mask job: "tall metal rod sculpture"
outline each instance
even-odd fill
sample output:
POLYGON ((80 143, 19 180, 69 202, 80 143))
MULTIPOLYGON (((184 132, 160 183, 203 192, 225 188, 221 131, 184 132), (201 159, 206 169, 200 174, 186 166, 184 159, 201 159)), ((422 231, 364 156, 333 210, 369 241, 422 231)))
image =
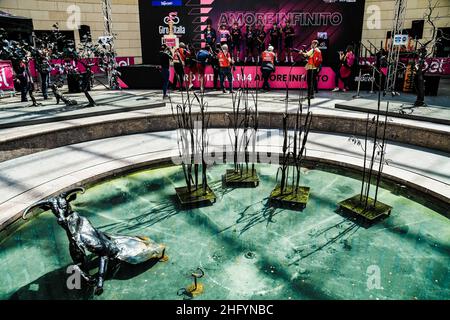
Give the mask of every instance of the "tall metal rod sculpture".
POLYGON ((115 36, 113 32, 112 20, 111 5, 111 0, 102 0, 102 8, 104 23, 104 36, 108 38, 104 46, 105 51, 102 57, 103 62, 108 79, 109 87, 114 90, 120 89, 118 81, 119 72, 115 69, 117 68, 115 47, 114 46, 114 42, 115 36))
POLYGON ((387 63, 388 61, 388 71, 386 79, 384 95, 391 92, 392 96, 399 94, 396 91, 396 82, 399 59, 401 46, 394 44, 394 36, 398 34, 402 34, 405 18, 406 8, 407 4, 407 0, 395 0, 394 11, 393 25, 391 31, 391 40, 388 52, 387 63))
POLYGON ((293 209, 302 210, 306 205, 309 198, 310 188, 305 186, 300 186, 301 178, 301 166, 304 160, 306 153, 306 145, 312 121, 312 112, 308 108, 303 121, 303 105, 299 99, 295 118, 294 131, 291 137, 289 133, 289 115, 288 111, 289 97, 289 90, 287 87, 286 91, 285 110, 282 121, 283 127, 282 163, 278 169, 276 177, 277 185, 271 193, 269 197, 269 203, 276 205, 293 209), (292 165, 292 176, 288 173, 292 165), (278 178, 281 172, 279 183, 278 178))
POLYGON ((225 185, 233 187, 255 187, 259 185, 259 178, 256 172, 255 163, 257 161, 256 152, 256 142, 258 126, 258 89, 254 94, 250 92, 248 85, 248 79, 245 84, 241 83, 241 88, 234 94, 232 94, 232 114, 226 114, 229 123, 229 127, 233 133, 230 139, 233 155, 233 169, 226 170, 225 179, 225 185), (250 105, 251 100, 253 103, 253 109, 250 105), (252 149, 250 152, 250 142, 252 149), (251 166, 248 165, 251 161, 251 166), (243 105, 241 108, 241 101, 243 105))
POLYGON ((207 178, 207 161, 209 140, 208 140, 207 129, 209 125, 209 115, 207 115, 207 104, 204 100, 204 95, 193 93, 194 97, 191 99, 189 90, 187 90, 186 99, 182 93, 182 102, 176 106, 176 113, 174 115, 178 128, 178 146, 181 163, 186 183, 185 187, 175 188, 178 199, 182 206, 195 206, 214 203, 216 199, 214 192, 208 185, 207 178), (200 113, 194 115, 192 111, 195 101, 199 105, 200 113), (201 184, 199 181, 199 173, 201 163, 201 184))
POLYGON ((380 185, 382 173, 384 165, 387 161, 385 158, 386 150, 386 137, 388 117, 389 102, 386 103, 386 109, 382 112, 381 105, 382 78, 378 77, 378 97, 376 115, 369 121, 369 112, 367 115, 365 126, 364 146, 360 139, 354 136, 349 138, 350 141, 361 148, 364 153, 363 158, 363 169, 360 193, 338 203, 339 207, 343 212, 351 214, 353 217, 360 218, 363 223, 367 224, 371 224, 381 219, 390 215, 392 207, 383 203, 378 200, 378 193, 380 185), (368 140, 371 132, 373 136, 371 152, 368 156, 368 140), (376 177, 376 181, 374 194, 374 198, 370 197, 373 177, 376 177), (381 112, 385 117, 384 122, 380 120, 381 112), (379 161, 378 169, 374 168, 376 161, 379 161), (380 126, 383 126, 383 131, 380 135, 380 126))
POLYGON ((137 236, 125 236, 109 234, 101 231, 95 228, 88 219, 80 215, 71 208, 70 202, 76 199, 76 194, 85 192, 83 188, 75 188, 58 195, 38 202, 28 207, 23 213, 22 218, 26 220, 28 215, 33 209, 38 208, 51 211, 57 217, 57 222, 66 232, 69 242, 69 248, 70 254, 75 264, 75 268, 88 283, 95 286, 95 294, 101 294, 103 291, 104 280, 107 270, 109 261, 114 261, 120 263, 139 264, 152 259, 156 259, 165 260, 165 246, 157 243, 147 237, 137 236), (96 277, 90 275, 88 263, 89 262, 88 251, 99 258, 99 269, 96 277))

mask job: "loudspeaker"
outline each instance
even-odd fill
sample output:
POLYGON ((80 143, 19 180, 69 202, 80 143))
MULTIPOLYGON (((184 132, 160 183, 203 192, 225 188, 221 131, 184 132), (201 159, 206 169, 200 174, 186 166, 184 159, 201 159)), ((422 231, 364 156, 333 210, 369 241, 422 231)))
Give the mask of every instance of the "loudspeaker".
POLYGON ((90 26, 86 25, 80 25, 79 32, 80 41, 83 42, 85 41, 90 42, 92 41, 90 30, 90 26))
POLYGON ((424 25, 424 20, 413 20, 412 23, 411 31, 410 35, 412 38, 421 39, 422 39, 423 35, 424 25))
POLYGON ((118 67, 117 69, 120 73, 120 79, 127 85, 129 89, 156 89, 162 87, 162 78, 161 73, 157 66, 151 65, 131 65, 129 66, 118 67))

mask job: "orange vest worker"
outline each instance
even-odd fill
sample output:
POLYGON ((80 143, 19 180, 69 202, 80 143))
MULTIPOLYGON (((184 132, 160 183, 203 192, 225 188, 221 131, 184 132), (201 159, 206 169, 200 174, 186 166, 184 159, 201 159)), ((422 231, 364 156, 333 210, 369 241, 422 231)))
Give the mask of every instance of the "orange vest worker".
POLYGON ((269 62, 273 64, 274 64, 275 60, 275 53, 273 52, 268 51, 264 51, 262 54, 262 61, 265 62, 269 62))
POLYGON ((221 52, 218 54, 219 66, 222 68, 230 67, 231 64, 230 59, 231 61, 231 57, 230 53, 227 52, 226 54, 223 52, 221 52))

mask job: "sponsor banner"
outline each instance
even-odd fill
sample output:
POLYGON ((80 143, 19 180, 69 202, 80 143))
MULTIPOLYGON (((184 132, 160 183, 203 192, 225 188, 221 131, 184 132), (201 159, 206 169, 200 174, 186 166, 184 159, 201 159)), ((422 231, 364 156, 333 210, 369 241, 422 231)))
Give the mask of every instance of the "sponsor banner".
MULTIPOLYGON (((286 83, 288 83, 290 89, 306 88, 306 69, 303 67, 277 67, 275 72, 271 75, 269 83, 272 89, 286 89, 286 83)), ((261 74, 260 67, 256 66, 247 66, 245 67, 237 67, 233 72, 233 87, 238 88, 247 84, 247 81, 250 88, 262 87, 263 81, 261 74)), ((319 73, 318 82, 318 89, 333 89, 335 84, 335 74, 331 67, 323 67, 319 73)), ((213 88, 213 68, 207 65, 205 76, 206 81, 205 84, 205 88, 213 88)), ((198 75, 195 75, 193 83, 195 87, 199 87, 198 75)), ((173 67, 170 71, 170 81, 173 81, 174 75, 173 67)), ((187 67, 185 71, 186 72, 185 81, 188 80, 189 69, 187 67)), ((225 85, 228 89, 228 83, 225 79, 225 85)))
MULTIPOLYGON (((116 57, 116 61, 118 65, 119 66, 123 66, 134 65, 134 57, 116 57)), ((29 65, 30 69, 30 71, 33 77, 37 77, 38 75, 37 71, 35 67, 34 61, 32 60, 29 65)), ((77 68, 80 72, 84 72, 85 68, 81 62, 78 62, 76 65, 74 61, 72 61, 72 65, 77 67, 77 68)), ((105 73, 96 65, 94 65, 91 70, 95 74, 105 73)), ((63 64, 63 60, 52 60, 50 61, 53 66, 57 66, 63 64)), ((57 70, 53 69, 51 72, 52 76, 53 75, 59 74, 57 70)), ((98 58, 93 58, 95 59, 91 59, 92 63, 97 64, 98 60, 98 58)))
POLYGON ((13 70, 12 66, 11 61, 7 60, 0 60, 0 91, 7 90, 14 90, 14 83, 13 70))
MULTIPOLYGON (((450 58, 446 57, 444 58, 427 58, 425 61, 426 75, 446 76, 450 74, 450 58)), ((360 58, 360 64, 362 65, 367 64, 371 64, 375 62, 375 57, 369 57, 367 58, 360 58)), ((410 58, 400 58, 400 62, 407 64, 412 61, 410 58)), ((387 75, 387 69, 385 73, 387 75)))
POLYGON ((152 1, 152 6, 160 7, 161 6, 182 6, 182 0, 174 0, 172 1, 152 1))

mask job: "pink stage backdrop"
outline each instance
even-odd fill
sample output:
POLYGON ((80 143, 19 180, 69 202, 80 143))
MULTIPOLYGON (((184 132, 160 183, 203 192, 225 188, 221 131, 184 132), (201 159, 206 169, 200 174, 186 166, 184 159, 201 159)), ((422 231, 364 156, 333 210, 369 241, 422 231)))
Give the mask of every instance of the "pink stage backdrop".
MULTIPOLYGON (((303 87, 306 88, 306 69, 303 67, 277 67, 275 72, 271 75, 269 83, 272 89, 286 89, 286 83, 289 83, 289 88, 294 89, 303 87)), ((233 87, 238 88, 248 82, 249 87, 254 88, 257 86, 262 88, 263 81, 259 66, 247 66, 245 67, 236 67, 236 69, 233 73, 233 87)), ((331 67, 323 67, 319 73, 318 88, 321 89, 333 89, 335 84, 335 74, 331 67)), ((205 88, 213 88, 213 69, 209 66, 207 66, 205 75, 206 79, 205 88)), ((197 88, 199 85, 198 78, 195 74, 193 83, 197 88)), ((170 81, 173 81, 174 75, 173 67, 170 71, 170 81)), ((186 68, 186 81, 188 78, 189 69, 186 68)), ((225 85, 228 89, 228 83, 225 79, 225 85)))
POLYGON ((14 86, 13 71, 11 62, 8 60, 0 60, 0 90, 13 90, 14 86))

